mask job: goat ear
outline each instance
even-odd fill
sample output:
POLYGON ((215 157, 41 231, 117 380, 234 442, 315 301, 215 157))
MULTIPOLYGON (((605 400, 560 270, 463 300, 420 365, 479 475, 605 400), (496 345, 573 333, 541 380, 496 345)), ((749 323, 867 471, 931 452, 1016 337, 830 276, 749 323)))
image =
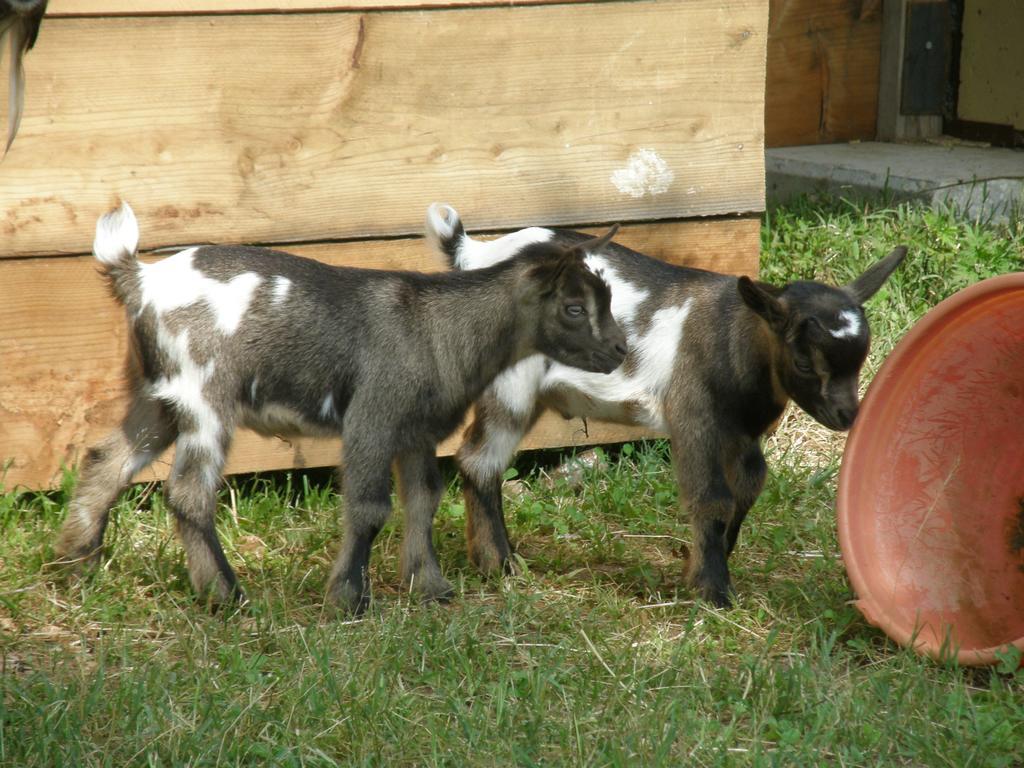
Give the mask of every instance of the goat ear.
POLYGON ((784 327, 788 317, 788 313, 784 305, 773 295, 746 276, 741 276, 738 280, 737 288, 741 298, 746 305, 769 323, 770 327, 776 330, 780 330, 784 327))
POLYGON ((858 305, 862 305, 879 290, 886 280, 907 255, 907 246, 898 246, 887 256, 873 265, 852 282, 845 287, 846 291, 858 305))
POLYGON ((531 267, 528 273, 531 278, 539 282, 543 287, 543 292, 555 291, 561 283, 565 271, 576 264, 580 263, 581 255, 573 250, 567 250, 556 256, 547 259, 531 267))
POLYGON ((617 223, 612 225, 604 235, 583 242, 575 246, 573 250, 582 254, 587 252, 594 253, 600 252, 614 237, 621 226, 617 223))

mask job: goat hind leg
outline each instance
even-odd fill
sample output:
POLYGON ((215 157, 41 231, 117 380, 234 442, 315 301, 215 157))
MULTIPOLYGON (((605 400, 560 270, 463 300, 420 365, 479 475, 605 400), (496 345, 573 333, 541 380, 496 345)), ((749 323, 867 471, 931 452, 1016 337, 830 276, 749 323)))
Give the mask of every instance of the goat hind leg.
POLYGON ((433 520, 443 493, 443 484, 434 451, 432 449, 422 452, 403 454, 397 461, 400 496, 405 514, 405 531, 400 569, 403 582, 428 599, 449 600, 453 593, 453 587, 443 576, 433 543, 433 520))
POLYGON ((216 491, 219 485, 227 441, 225 436, 213 440, 209 434, 185 433, 178 438, 174 466, 166 484, 168 504, 175 518, 177 531, 185 550, 190 580, 197 593, 217 603, 243 602, 244 596, 218 538, 215 525, 216 491))
POLYGON ((150 464, 176 437, 176 427, 161 403, 137 394, 120 426, 98 444, 90 448, 82 464, 80 475, 67 515, 54 546, 59 563, 76 566, 94 559, 99 555, 111 507, 135 474, 150 464))

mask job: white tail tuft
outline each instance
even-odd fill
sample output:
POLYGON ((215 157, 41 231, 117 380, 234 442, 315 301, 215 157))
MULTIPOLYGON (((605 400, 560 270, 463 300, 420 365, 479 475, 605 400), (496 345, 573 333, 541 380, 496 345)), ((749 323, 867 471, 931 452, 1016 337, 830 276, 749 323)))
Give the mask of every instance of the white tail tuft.
POLYGON ((139 238, 139 225, 132 210, 127 202, 122 202, 120 207, 101 216, 97 222, 93 250, 94 255, 100 262, 110 265, 122 262, 136 254, 139 238))
POLYGON ((449 256, 450 259, 455 260, 464 232, 459 215, 455 209, 449 205, 438 203, 432 203, 428 208, 425 226, 425 233, 428 240, 435 249, 449 256))

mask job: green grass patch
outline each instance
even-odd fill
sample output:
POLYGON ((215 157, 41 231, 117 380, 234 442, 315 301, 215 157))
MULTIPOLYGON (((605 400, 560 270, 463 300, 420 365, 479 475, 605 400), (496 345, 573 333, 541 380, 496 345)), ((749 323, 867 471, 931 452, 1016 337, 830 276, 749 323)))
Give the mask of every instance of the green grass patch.
MULTIPOLYGON (((689 527, 679 511, 667 444, 657 441, 612 447, 575 458, 551 452, 523 455, 506 483, 508 525, 523 557, 520 576, 484 581, 468 564, 463 546, 463 508, 454 473, 438 517, 436 538, 442 563, 459 592, 451 605, 421 605, 401 589, 397 576, 400 515, 382 532, 373 556, 374 605, 361 621, 331 621, 321 608, 324 583, 339 537, 336 494, 328 471, 233 479, 220 495, 219 533, 252 603, 245 611, 210 614, 195 601, 159 485, 134 487, 118 504, 107 537, 109 559, 77 583, 53 578, 43 567, 52 556, 51 541, 65 513, 68 492, 0 494, 0 765, 254 765, 844 765, 1015 766, 1024 762, 1024 678, 1009 658, 1002 670, 939 666, 893 645, 857 614, 840 559, 834 521, 835 484, 843 441, 793 411, 768 443, 770 479, 745 528, 731 564, 740 600, 726 612, 694 602, 682 579, 689 527)), ((845 282, 897 244, 908 244, 911 256, 867 309, 875 335, 869 372, 927 309, 960 288, 992 274, 1024 269, 1024 229, 968 224, 950 214, 907 206, 891 209, 832 202, 824 205, 799 204, 771 212, 763 229, 763 276, 770 281, 813 277, 845 282)))

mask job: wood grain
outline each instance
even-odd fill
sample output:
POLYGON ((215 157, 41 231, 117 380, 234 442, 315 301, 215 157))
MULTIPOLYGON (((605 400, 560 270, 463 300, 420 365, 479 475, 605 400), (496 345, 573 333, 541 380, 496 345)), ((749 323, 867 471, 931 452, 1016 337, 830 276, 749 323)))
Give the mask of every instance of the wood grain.
POLYGON ((589 0, 520 0, 501 2, 493 0, 348 0, 344 1, 334 0, 50 0, 47 9, 48 17, 137 15, 161 15, 195 13, 213 14, 268 13, 294 13, 316 11, 332 11, 431 8, 507 5, 532 5, 574 2, 585 2, 589 0))
POLYGON ((878 103, 881 14, 878 0, 770 0, 765 125, 767 145, 771 147, 870 139, 875 136, 878 103))
POLYGON ((147 236, 152 246, 184 242, 306 242, 417 233, 427 202, 449 199, 480 227, 513 227, 543 221, 570 224, 691 217, 763 210, 763 106, 766 6, 756 0, 662 0, 638 2, 430 11, 50 19, 27 61, 28 98, 19 136, 0 168, 0 234, 4 256, 87 253, 96 216, 123 197, 149 222, 147 236), (663 191, 631 196, 611 180, 641 148, 655 152, 673 178, 663 191))
MULTIPOLYGON (((10 462, 4 481, 7 488, 22 485, 34 488, 50 487, 59 482, 61 465, 74 466, 85 450, 116 425, 123 411, 127 384, 122 371, 127 348, 127 329, 122 312, 109 295, 91 257, 52 257, 0 261, 0 413, 0 463, 10 462)), ((625 226, 616 241, 665 260, 729 272, 756 273, 759 248, 759 220, 754 218, 625 226)), ((286 250, 336 264, 358 264, 365 267, 436 270, 442 263, 421 239, 295 246, 286 250)), ((301 466, 322 466, 338 462, 339 441, 264 439, 240 430, 227 469, 234 472, 301 466)), ((581 422, 549 418, 537 427, 528 444, 550 446, 623 440, 640 433, 591 423, 589 439, 583 435, 581 422)), ((153 466, 158 477, 165 473, 168 465, 165 459, 153 466)), ((458 444, 458 437, 444 444, 442 451, 450 454, 458 444)), ((141 219, 144 246, 147 220, 141 219)))

